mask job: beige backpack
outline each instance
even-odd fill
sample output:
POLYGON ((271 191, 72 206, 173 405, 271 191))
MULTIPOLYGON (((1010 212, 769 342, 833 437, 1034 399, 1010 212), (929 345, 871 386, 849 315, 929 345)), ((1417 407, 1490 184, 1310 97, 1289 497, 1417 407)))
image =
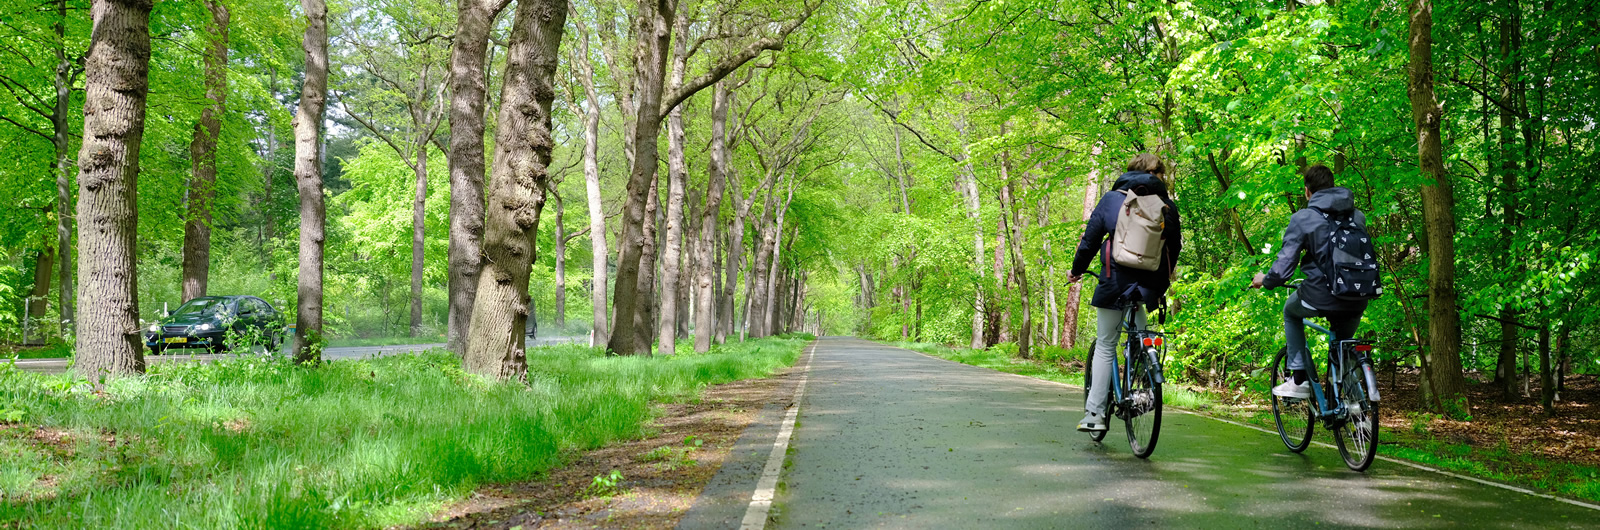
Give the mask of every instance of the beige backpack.
POLYGON ((1158 269, 1164 247, 1165 204, 1159 196, 1153 194, 1140 196, 1129 190, 1122 190, 1126 196, 1114 228, 1114 241, 1112 247, 1112 258, 1117 264, 1134 269, 1153 271, 1158 269))

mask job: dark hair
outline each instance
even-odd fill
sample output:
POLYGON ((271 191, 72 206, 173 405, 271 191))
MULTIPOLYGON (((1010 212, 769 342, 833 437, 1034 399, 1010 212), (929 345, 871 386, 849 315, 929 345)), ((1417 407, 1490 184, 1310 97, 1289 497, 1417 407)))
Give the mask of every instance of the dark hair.
POLYGON ((1140 153, 1131 159, 1127 166, 1127 171, 1138 171, 1156 174, 1164 174, 1166 171, 1166 167, 1163 161, 1155 155, 1148 153, 1140 153))
POLYGON ((1311 194, 1334 186, 1334 178, 1333 174, 1329 168, 1321 164, 1310 166, 1303 172, 1304 186, 1311 194))

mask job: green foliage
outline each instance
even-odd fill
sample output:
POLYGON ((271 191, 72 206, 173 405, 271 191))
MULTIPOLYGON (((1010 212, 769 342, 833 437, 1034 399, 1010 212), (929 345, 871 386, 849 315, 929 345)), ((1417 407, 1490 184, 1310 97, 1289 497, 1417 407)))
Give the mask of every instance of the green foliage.
POLYGON ((530 350, 528 384, 488 382, 461 371, 457 357, 441 351, 374 359, 330 362, 313 369, 296 366, 281 358, 253 357, 207 363, 153 364, 147 377, 115 381, 102 396, 68 376, 46 376, 0 367, 0 401, 27 423, 0 429, 0 489, 20 493, 22 501, 0 504, 0 520, 28 527, 150 528, 176 517, 200 526, 384 527, 415 522, 443 503, 467 494, 480 484, 525 480, 560 463, 565 453, 643 435, 653 401, 690 398, 707 385, 769 374, 794 362, 805 340, 776 338, 728 345, 719 353, 655 358, 613 357, 576 345, 530 350), (51 450, 21 441, 20 428, 65 433, 71 454, 47 458, 11 458, 51 450), (51 485, 35 481, 46 474, 57 479, 51 485))

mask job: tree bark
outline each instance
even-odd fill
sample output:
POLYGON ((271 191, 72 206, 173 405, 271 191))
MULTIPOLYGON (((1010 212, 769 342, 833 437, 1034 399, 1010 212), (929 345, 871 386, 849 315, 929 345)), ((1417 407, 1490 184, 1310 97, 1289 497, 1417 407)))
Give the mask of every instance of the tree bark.
POLYGON ((1010 176, 1010 164, 1008 156, 1002 152, 1001 159, 1001 178, 1003 182, 1001 203, 1005 209, 1004 220, 1010 231, 1008 250, 1013 273, 1021 296, 1022 324, 1017 337, 1018 353, 1023 359, 1031 358, 1031 345, 1033 330, 1031 295, 1031 286, 1026 275, 1026 262, 1023 258, 1022 242, 1025 231, 1024 220, 1018 213, 1015 202, 1015 188, 1010 176))
POLYGON ((792 179, 789 184, 783 205, 777 210, 770 233, 771 256, 768 269, 768 279, 765 285, 766 290, 763 301, 762 326, 761 330, 762 334, 756 337, 770 336, 777 332, 775 309, 782 304, 778 298, 779 272, 784 269, 781 263, 783 246, 782 239, 785 221, 785 215, 792 201, 795 183, 792 179))
POLYGON ((559 192, 559 181, 551 188, 555 191, 551 196, 556 204, 554 224, 555 264, 555 280, 553 318, 553 322, 558 330, 564 330, 565 326, 566 296, 566 269, 565 265, 568 236, 565 232, 564 223, 564 203, 559 192))
POLYGON ((64 335, 73 328, 74 316, 73 255, 74 209, 71 177, 72 161, 70 153, 68 114, 74 65, 66 56, 65 23, 67 16, 66 0, 56 0, 57 19, 54 28, 57 43, 55 48, 57 63, 54 80, 55 104, 52 114, 54 158, 55 162, 57 233, 58 300, 64 335))
POLYGON ((410 290, 410 317, 409 336, 415 337, 422 333, 422 296, 424 261, 425 225, 425 209, 428 186, 427 162, 428 154, 428 144, 425 136, 419 136, 416 146, 416 163, 414 167, 415 191, 413 210, 411 279, 410 290))
POLYGON ((482 264, 482 242, 484 226, 485 119, 487 44, 493 19, 507 3, 500 0, 458 0, 457 26, 451 57, 451 106, 449 118, 451 129, 449 161, 451 198, 448 258, 448 287, 447 343, 451 351, 463 354, 482 264))
MULTIPOLYGON (((977 186, 975 173, 970 161, 965 161, 958 173, 968 218, 972 226, 974 237, 974 278, 982 278, 985 274, 985 249, 981 214, 980 193, 977 186)), ((984 286, 982 282, 975 282, 972 323, 972 334, 969 346, 974 349, 984 349, 984 311, 985 305, 984 286)))
POLYGON ((1551 360, 1551 323, 1547 323, 1539 329, 1539 362, 1541 373, 1541 406, 1546 415, 1553 415, 1553 401, 1556 392, 1551 360))
POLYGON ((1443 168, 1440 132, 1442 109, 1435 96, 1432 57, 1432 0, 1413 0, 1409 10, 1410 38, 1409 42, 1408 89, 1417 135, 1420 171, 1425 181, 1421 190, 1429 251, 1429 369, 1428 377, 1434 395, 1424 401, 1437 400, 1446 413, 1453 415, 1470 413, 1459 354, 1460 328, 1455 281, 1455 252, 1453 238, 1455 234, 1454 203, 1451 177, 1443 168))
POLYGON ((295 360, 301 363, 320 361, 322 337, 325 206, 322 179, 322 123, 326 101, 328 69, 328 36, 326 23, 327 9, 323 0, 300 0, 308 21, 303 40, 303 49, 306 57, 305 78, 295 118, 295 176, 299 197, 300 224, 296 327, 295 360))
MULTIPOLYGON (((1521 260, 1512 259, 1516 226, 1520 226, 1516 148, 1517 115, 1509 106, 1520 100, 1520 61, 1518 57, 1520 44, 1520 10, 1514 7, 1498 24, 1501 68, 1501 104, 1498 117, 1499 148, 1503 223, 1502 221, 1499 241, 1501 256, 1500 265, 1503 270, 1515 271, 1519 277, 1523 267, 1521 260)), ((1515 398, 1516 365, 1519 329, 1514 323, 1520 316, 1515 309, 1507 308, 1500 313, 1501 341, 1496 366, 1494 383, 1501 388, 1504 399, 1510 400, 1515 398)))
POLYGON ((206 295, 209 274, 211 237, 212 209, 217 171, 217 148, 222 116, 226 113, 229 12, 221 0, 207 0, 202 2, 211 16, 205 29, 210 42, 204 58, 206 98, 210 103, 202 112, 194 131, 190 146, 192 177, 189 183, 182 266, 182 302, 206 295))
POLYGON ((747 307, 745 317, 746 336, 753 339, 765 336, 764 325, 767 287, 766 283, 769 277, 770 260, 776 235, 772 232, 772 226, 775 222, 776 206, 773 194, 770 189, 765 202, 763 216, 757 227, 757 233, 760 239, 755 242, 753 265, 747 273, 746 292, 747 307))
POLYGON ((581 20, 577 20, 575 26, 578 30, 576 55, 574 62, 578 79, 585 92, 583 165, 584 171, 592 253, 592 283, 591 288, 593 328, 590 345, 597 346, 607 344, 609 327, 607 323, 608 254, 606 238, 605 218, 601 193, 598 160, 600 109, 599 95, 595 85, 593 68, 589 60, 590 54, 587 30, 581 20))
POLYGON ((663 88, 663 77, 675 14, 676 0, 638 0, 634 32, 638 39, 635 46, 634 93, 636 116, 632 132, 633 144, 630 150, 634 153, 629 181, 626 186, 616 284, 613 296, 617 318, 607 348, 619 355, 649 354, 648 344, 641 344, 635 326, 641 303, 649 301, 641 296, 642 259, 646 243, 644 231, 646 203, 653 187, 658 162, 659 118, 663 88))
MULTIPOLYGON (((672 108, 668 115, 668 192, 665 221, 665 237, 661 260, 661 282, 660 311, 656 341, 660 346, 662 353, 670 353, 675 343, 678 323, 678 296, 682 256, 685 190, 687 183, 687 169, 684 150, 685 137, 681 106, 672 108)), ((673 41, 674 49, 670 83, 674 91, 681 89, 688 56, 686 41, 687 18, 679 18, 674 32, 680 36, 673 41)))
POLYGON ((529 312, 528 286, 531 266, 536 257, 537 228, 549 180, 548 167, 555 144, 551 132, 551 109, 555 94, 553 82, 559 56, 559 47, 568 11, 566 0, 524 0, 518 3, 508 49, 505 81, 503 85, 495 141, 495 154, 484 243, 485 265, 481 271, 468 334, 468 344, 463 366, 466 371, 497 379, 524 379, 527 373, 523 339, 529 312))
MULTIPOLYGON (((732 196, 736 202, 733 224, 728 233, 724 279, 724 286, 719 313, 719 330, 725 336, 735 334, 737 285, 740 270, 744 268, 744 238, 746 230, 746 219, 759 189, 753 190, 747 198, 742 192, 740 178, 731 171, 731 166, 724 166, 723 178, 728 182, 732 196)), ((748 303, 749 282, 747 274, 746 290, 748 303)))
POLYGON ((696 282, 695 338, 694 347, 696 352, 703 353, 709 351, 716 333, 718 298, 714 292, 715 278, 714 244, 725 185, 724 174, 728 159, 726 129, 731 90, 727 82, 719 82, 713 90, 711 134, 708 170, 708 189, 700 223, 700 243, 697 249, 699 265, 696 282))
MULTIPOLYGON (((1082 291, 1082 281, 1069 285, 1062 324, 1065 329, 1065 346, 1069 348, 1077 347, 1079 339, 1079 327, 1082 291)), ((1097 144, 1092 152, 1097 156, 1091 159, 1091 169, 1084 184, 1084 189, 1081 212, 1081 220, 1086 223, 1090 218, 1099 196, 1099 168, 1096 164, 1100 148, 1097 144)))
POLYGON ((75 373, 99 385, 105 378, 143 373, 145 367, 138 315, 136 238, 137 230, 137 181, 140 147, 145 124, 148 68, 151 51, 148 24, 152 0, 94 0, 91 9, 93 27, 85 71, 85 119, 80 160, 78 211, 85 221, 78 226, 82 254, 77 273, 82 282, 78 303, 85 313, 77 331, 75 373))
MULTIPOLYGON (((655 336, 657 311, 656 298, 656 262, 658 258, 658 230, 659 198, 658 179, 652 177, 648 192, 645 213, 645 222, 641 232, 642 243, 639 274, 637 279, 636 300, 633 322, 634 343, 642 350, 641 355, 650 355, 655 336)), ((670 345, 660 353, 671 354, 670 345)))

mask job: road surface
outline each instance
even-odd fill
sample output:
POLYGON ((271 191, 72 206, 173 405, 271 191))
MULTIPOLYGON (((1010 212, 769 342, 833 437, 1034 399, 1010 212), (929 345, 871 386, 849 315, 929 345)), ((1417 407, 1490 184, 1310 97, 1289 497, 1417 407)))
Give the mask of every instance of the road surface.
MULTIPOLYGON (((323 359, 328 361, 390 355, 422 351, 446 347, 444 343, 409 345, 338 347, 324 349, 323 359)), ((235 357, 235 354, 201 354, 202 349, 186 349, 174 354, 150 355, 146 352, 145 359, 148 365, 167 362, 185 362, 206 361, 235 357)), ((49 373, 61 373, 67 369, 69 358, 53 358, 51 359, 22 359, 2 362, 14 362, 19 369, 36 372, 49 373)), ((561 336, 529 340, 526 346, 533 347, 586 341, 588 336, 561 336)))
POLYGON ((775 523, 778 528, 1250 528, 1348 527, 1437 528, 1596 528, 1600 511, 1379 460, 1366 474, 1348 471, 1335 449, 1315 445, 1299 455, 1288 452, 1275 435, 1205 417, 1167 410, 1155 454, 1147 461, 1132 456, 1119 423, 1100 445, 1075 430, 1084 397, 1079 389, 930 358, 914 352, 853 339, 824 338, 815 352, 781 490, 775 523))

